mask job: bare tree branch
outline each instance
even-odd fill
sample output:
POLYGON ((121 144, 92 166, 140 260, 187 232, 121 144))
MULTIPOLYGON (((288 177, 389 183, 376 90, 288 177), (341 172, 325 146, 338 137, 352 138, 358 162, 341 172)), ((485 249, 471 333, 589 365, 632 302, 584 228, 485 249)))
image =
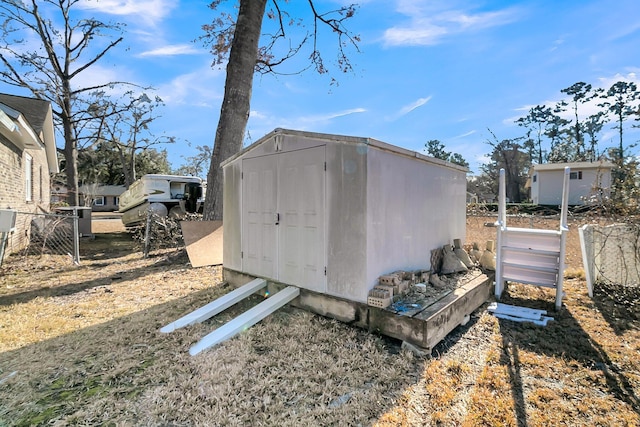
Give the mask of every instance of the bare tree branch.
POLYGON ((112 82, 77 88, 72 85, 80 74, 86 72, 109 52, 122 42, 123 36, 114 36, 114 32, 121 32, 121 25, 104 23, 94 19, 74 19, 73 13, 79 0, 3 0, 0 4, 0 18, 3 22, 0 32, 0 80, 11 85, 28 89, 36 98, 51 100, 56 125, 64 136, 65 169, 69 191, 69 203, 75 205, 79 202, 77 193, 78 183, 77 167, 78 141, 88 139, 83 133, 90 129, 89 121, 95 119, 79 108, 81 96, 100 89, 125 84, 121 82, 112 82), (97 44, 92 42, 100 36, 113 37, 107 45, 93 52, 97 44), (32 48, 26 43, 27 37, 36 36, 41 44, 32 48))

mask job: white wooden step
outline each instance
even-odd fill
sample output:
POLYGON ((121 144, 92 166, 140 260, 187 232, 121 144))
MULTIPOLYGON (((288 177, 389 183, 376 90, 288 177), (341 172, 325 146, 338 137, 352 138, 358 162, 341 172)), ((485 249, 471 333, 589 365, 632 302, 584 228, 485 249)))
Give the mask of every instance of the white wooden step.
POLYGON ((514 264, 519 264, 524 266, 541 267, 548 267, 557 269, 559 265, 559 256, 533 253, 527 253, 510 251, 503 248, 501 255, 503 262, 514 264))
POLYGON ((504 275, 502 280, 517 283, 528 284, 542 287, 551 288, 555 289, 557 287, 555 281, 552 282, 540 280, 540 279, 535 277, 517 276, 512 277, 504 275))
POLYGON ((257 278, 250 282, 213 301, 210 303, 192 312, 161 328, 159 332, 166 333, 172 332, 178 329, 193 324, 202 322, 218 314, 261 289, 266 287, 267 283, 264 279, 257 278))
POLYGON ((502 249, 508 251, 513 252, 517 252, 527 254, 545 255, 558 257, 561 252, 553 250, 548 250, 534 249, 527 247, 522 247, 504 246, 503 244, 502 249))
POLYGON ((503 261, 503 265, 506 266, 528 271, 529 272, 535 272, 552 273, 557 276, 558 271, 558 267, 557 263, 552 263, 545 265, 537 265, 525 264, 503 261))
POLYGON ((508 227, 504 227, 504 231, 514 234, 532 235, 555 236, 559 237, 562 231, 556 230, 528 228, 508 227))
POLYGON ((502 247, 509 247, 534 250, 545 251, 560 252, 561 238, 560 239, 561 234, 558 232, 548 230, 519 229, 515 230, 511 229, 501 232, 502 238, 502 247), (525 230, 526 233, 522 231, 520 230, 525 230))
POLYGON ((234 336, 240 332, 252 326, 297 297, 300 292, 299 288, 293 286, 289 286, 273 295, 259 304, 210 333, 190 348, 189 353, 193 356, 206 349, 216 345, 234 336))
POLYGON ((523 267, 505 264, 503 263, 502 279, 504 280, 538 285, 543 286, 555 287, 558 275, 557 276, 557 271, 541 271, 523 267))

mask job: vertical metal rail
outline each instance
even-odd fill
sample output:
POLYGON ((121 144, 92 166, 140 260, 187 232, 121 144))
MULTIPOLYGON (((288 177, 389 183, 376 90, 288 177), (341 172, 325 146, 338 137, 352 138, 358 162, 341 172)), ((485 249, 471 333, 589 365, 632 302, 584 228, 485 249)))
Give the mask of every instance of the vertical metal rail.
POLYGON ((502 248, 503 232, 506 227, 506 194, 505 171, 502 167, 499 172, 499 189, 498 212, 498 219, 496 223, 497 230, 496 255, 495 290, 495 297, 499 299, 503 291, 504 283, 502 276, 502 248))
POLYGON ((0 266, 2 265, 4 257, 6 244, 7 244, 8 237, 8 233, 3 231, 1 234, 2 234, 2 236, 0 240, 0 266))
POLYGON ((560 250, 558 272, 556 291, 556 297, 555 306, 557 312, 562 307, 563 290, 563 285, 565 264, 566 238, 568 231, 567 217, 570 181, 570 167, 565 167, 564 172, 563 189, 561 205, 560 232, 560 250))
POLYGON ((144 242, 144 248, 143 253, 144 258, 148 258, 149 253, 150 249, 150 242, 151 226, 152 216, 151 209, 147 207, 147 215, 145 231, 144 242))
POLYGON ((73 207, 73 237, 72 235, 73 242, 73 260, 74 264, 78 265, 80 264, 79 243, 79 220, 78 211, 77 207, 73 207))

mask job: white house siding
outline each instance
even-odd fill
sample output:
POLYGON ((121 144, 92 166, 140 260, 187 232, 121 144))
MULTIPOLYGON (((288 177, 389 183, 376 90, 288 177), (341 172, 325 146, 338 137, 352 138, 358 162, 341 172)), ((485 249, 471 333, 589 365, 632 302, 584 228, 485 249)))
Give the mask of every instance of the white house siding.
POLYGON ((366 215, 367 197, 366 187, 368 168, 366 144, 344 143, 328 144, 326 151, 327 155, 327 243, 328 247, 327 260, 327 293, 353 300, 362 300, 362 289, 367 280, 367 219, 366 215))

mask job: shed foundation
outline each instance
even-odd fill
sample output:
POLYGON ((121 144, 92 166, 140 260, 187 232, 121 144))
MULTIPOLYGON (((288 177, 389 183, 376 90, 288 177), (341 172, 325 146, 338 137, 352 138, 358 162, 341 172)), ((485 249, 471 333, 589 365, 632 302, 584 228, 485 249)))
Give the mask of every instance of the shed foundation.
MULTIPOLYGON (((300 288, 300 295, 290 303, 292 306, 331 318, 403 341, 428 352, 459 325, 465 323, 465 318, 484 303, 493 292, 493 277, 479 272, 475 277, 470 278, 464 283, 460 283, 455 290, 439 299, 433 300, 418 308, 405 313, 399 313, 390 308, 377 308, 365 304, 307 290, 300 288)), ((235 287, 243 285, 254 279, 253 276, 230 269, 223 268, 223 279, 235 287)), ((278 282, 268 281, 268 292, 274 293, 289 286, 278 282)))

